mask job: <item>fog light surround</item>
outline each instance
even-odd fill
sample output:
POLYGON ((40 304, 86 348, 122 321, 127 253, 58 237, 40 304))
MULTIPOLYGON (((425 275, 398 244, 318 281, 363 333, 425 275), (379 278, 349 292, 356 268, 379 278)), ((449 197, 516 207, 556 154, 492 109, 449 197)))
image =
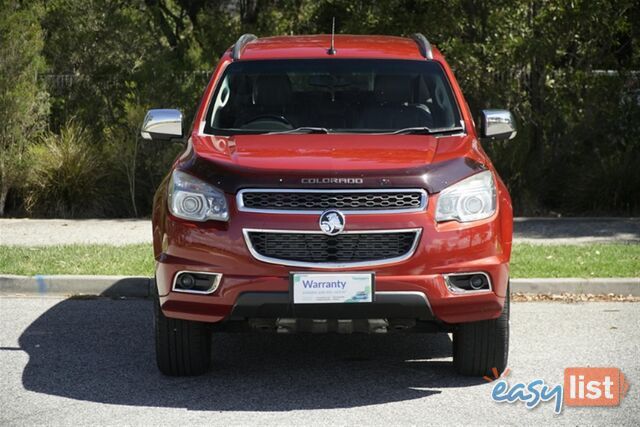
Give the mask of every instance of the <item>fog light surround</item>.
POLYGON ((466 272, 462 273, 443 274, 445 283, 450 292, 457 294, 462 294, 484 292, 488 292, 492 291, 492 285, 491 280, 488 274, 484 272, 466 272))
POLYGON ((197 294, 213 294, 218 288, 222 278, 222 274, 218 273, 191 271, 180 271, 175 274, 172 287, 172 291, 177 292, 197 294))

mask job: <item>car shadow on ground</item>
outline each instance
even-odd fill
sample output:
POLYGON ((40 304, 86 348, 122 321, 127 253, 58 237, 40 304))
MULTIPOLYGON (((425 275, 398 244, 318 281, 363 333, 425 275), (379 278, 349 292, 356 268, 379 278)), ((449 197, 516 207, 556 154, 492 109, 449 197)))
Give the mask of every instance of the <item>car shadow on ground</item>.
POLYGON ((483 379, 459 377, 454 371, 450 360, 441 360, 451 356, 451 339, 445 334, 325 335, 216 334, 213 341, 214 367, 208 375, 190 378, 169 378, 160 374, 155 365, 152 305, 148 300, 114 300, 98 298, 94 299, 68 299, 54 306, 32 323, 20 336, 20 347, 30 355, 22 377, 24 387, 30 391, 86 401, 124 405, 185 408, 192 410, 287 411, 301 409, 343 408, 417 399, 440 393, 443 388, 472 386, 484 383, 483 379))

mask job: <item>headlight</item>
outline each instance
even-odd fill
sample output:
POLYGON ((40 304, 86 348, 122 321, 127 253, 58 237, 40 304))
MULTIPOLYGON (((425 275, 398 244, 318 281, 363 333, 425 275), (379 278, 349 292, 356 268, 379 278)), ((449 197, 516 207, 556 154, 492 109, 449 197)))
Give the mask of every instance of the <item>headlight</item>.
POLYGON ((195 221, 203 221, 212 220, 227 221, 229 217, 227 202, 224 193, 220 190, 208 184, 193 176, 178 170, 173 170, 172 177, 169 186, 168 202, 171 213, 179 218, 195 221))
POLYGON ((496 209, 496 192, 494 180, 491 171, 484 171, 463 180, 441 191, 436 208, 436 221, 440 222, 442 221, 455 220, 461 222, 465 222, 479 220, 487 218, 494 214, 496 209))

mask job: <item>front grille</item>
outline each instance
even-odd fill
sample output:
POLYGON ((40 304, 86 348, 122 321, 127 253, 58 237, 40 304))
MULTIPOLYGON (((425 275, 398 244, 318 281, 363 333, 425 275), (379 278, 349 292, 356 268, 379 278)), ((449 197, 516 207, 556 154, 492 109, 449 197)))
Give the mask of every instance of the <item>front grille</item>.
POLYGON ((279 261, 284 265, 288 262, 314 264, 339 264, 362 263, 399 259, 410 256, 419 235, 419 230, 407 230, 375 233, 369 232, 345 233, 335 236, 329 236, 322 233, 307 233, 260 231, 246 230, 247 242, 259 259, 269 262, 279 261))
POLYGON ((421 210, 425 208, 426 202, 426 193, 422 190, 398 190, 394 191, 366 190, 332 190, 328 191, 318 190, 244 190, 239 194, 241 199, 239 205, 246 210, 273 210, 296 211, 322 211, 328 209, 338 209, 346 211, 421 210))

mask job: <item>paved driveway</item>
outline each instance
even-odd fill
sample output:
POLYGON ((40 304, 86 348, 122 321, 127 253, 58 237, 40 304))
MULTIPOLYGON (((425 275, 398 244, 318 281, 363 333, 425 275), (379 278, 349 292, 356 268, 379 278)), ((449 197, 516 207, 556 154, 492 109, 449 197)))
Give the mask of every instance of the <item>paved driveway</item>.
MULTIPOLYGON (((0 245, 37 246, 77 243, 89 243, 119 245, 151 242, 151 224, 149 220, 129 219, 103 220, 62 220, 0 219, 0 245)), ((597 243, 640 243, 640 218, 570 218, 566 219, 548 218, 516 218, 514 222, 514 242, 519 243, 550 244, 574 244, 597 243)))
POLYGON ((293 335, 220 335, 214 338, 215 369, 208 375, 195 378, 167 378, 160 375, 154 365, 151 302, 143 300, 68 300, 49 298, 0 298, 0 425, 59 424, 70 425, 109 424, 314 425, 538 424, 638 424, 640 420, 640 362, 640 304, 632 303, 514 303, 512 310, 511 382, 541 378, 552 384, 561 383, 565 366, 615 366, 622 369, 632 387, 620 408, 565 408, 561 415, 554 415, 548 402, 531 411, 521 405, 495 404, 489 398, 492 386, 481 379, 457 377, 451 368, 451 343, 448 335, 293 335))
POLYGON ((576 244, 599 243, 640 243, 640 218, 514 218, 514 241, 522 243, 545 244, 576 244))

